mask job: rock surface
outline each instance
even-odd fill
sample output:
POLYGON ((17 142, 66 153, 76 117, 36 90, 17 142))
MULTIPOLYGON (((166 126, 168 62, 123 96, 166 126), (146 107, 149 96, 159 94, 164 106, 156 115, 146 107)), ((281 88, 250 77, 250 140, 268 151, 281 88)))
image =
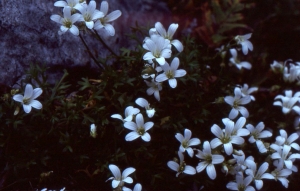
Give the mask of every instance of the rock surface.
MULTIPOLYGON (((75 67, 94 66, 93 62, 88 55, 79 37, 75 36, 68 32, 63 35, 58 35, 59 25, 50 19, 51 14, 60 14, 62 9, 53 5, 55 1, 41 0, 0 0, 0 45, 1 49, 0 54, 0 83, 5 84, 11 87, 24 78, 26 70, 28 70, 30 63, 36 63, 45 64, 51 68, 70 68, 75 67)), ((116 10, 121 10, 122 14, 114 23, 116 31, 116 35, 112 37, 102 34, 103 38, 112 49, 118 54, 120 47, 130 47, 134 46, 124 34, 130 33, 130 26, 134 26, 136 21, 143 26, 148 25, 152 27, 157 20, 168 26, 171 22, 171 15, 166 4, 157 0, 107 0, 109 5, 109 12, 116 10)), ((97 50, 99 57, 106 57, 109 53, 103 46, 93 39, 90 35, 86 35, 85 38, 88 44, 92 49, 97 50)), ((54 82, 60 78, 62 71, 58 71, 54 69, 49 76, 50 82, 54 82)), ((101 0, 96 0, 98 10, 100 7, 101 0)))

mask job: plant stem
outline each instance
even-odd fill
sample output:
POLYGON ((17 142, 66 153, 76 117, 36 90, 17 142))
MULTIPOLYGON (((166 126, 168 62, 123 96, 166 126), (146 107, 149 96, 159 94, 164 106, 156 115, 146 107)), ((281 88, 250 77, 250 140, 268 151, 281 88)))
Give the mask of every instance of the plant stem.
POLYGON ((103 66, 101 66, 92 53, 88 47, 86 43, 80 33, 79 36, 85 47, 91 57, 99 68, 103 68, 103 66))
POLYGON ((118 55, 106 44, 94 28, 94 31, 98 39, 105 47, 106 48, 115 56, 118 57, 118 55))

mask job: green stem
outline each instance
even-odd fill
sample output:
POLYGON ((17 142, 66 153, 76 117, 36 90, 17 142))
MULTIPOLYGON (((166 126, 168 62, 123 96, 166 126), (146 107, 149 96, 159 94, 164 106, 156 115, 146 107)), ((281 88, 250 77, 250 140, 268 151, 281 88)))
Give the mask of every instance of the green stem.
POLYGON ((85 47, 91 57, 99 68, 103 68, 102 67, 96 59, 88 47, 86 43, 80 33, 79 36, 85 47))
POLYGON ((106 44, 94 28, 94 31, 98 39, 105 47, 107 49, 115 56, 118 57, 118 55, 106 44))

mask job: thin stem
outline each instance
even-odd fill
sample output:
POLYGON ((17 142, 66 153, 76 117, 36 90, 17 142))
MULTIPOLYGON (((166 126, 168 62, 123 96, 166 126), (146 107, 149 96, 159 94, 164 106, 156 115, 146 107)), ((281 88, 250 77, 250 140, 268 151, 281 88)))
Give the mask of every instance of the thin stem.
POLYGON ((94 31, 96 35, 99 40, 105 47, 106 48, 115 56, 118 57, 118 55, 106 44, 94 28, 94 31))
POLYGON ((79 36, 85 47, 91 57, 99 68, 103 68, 102 67, 96 59, 88 47, 86 43, 80 33, 79 36))

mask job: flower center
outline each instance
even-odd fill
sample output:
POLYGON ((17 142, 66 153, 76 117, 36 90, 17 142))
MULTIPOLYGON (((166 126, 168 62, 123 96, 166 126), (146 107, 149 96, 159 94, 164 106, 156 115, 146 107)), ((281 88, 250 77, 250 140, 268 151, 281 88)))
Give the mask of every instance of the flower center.
POLYGON ((238 191, 245 191, 245 185, 241 184, 239 184, 238 187, 238 191))
POLYGON ((231 140, 231 138, 226 136, 225 136, 221 139, 220 139, 223 144, 229 143, 231 140))
POLYGON ((186 165, 184 161, 180 164, 180 165, 178 169, 178 173, 179 171, 180 173, 184 171, 186 165))
POLYGON ((206 155, 205 157, 205 161, 208 163, 212 163, 212 156, 210 155, 206 155))
POLYGON ((174 77, 174 75, 172 71, 170 70, 165 73, 168 79, 173 79, 174 77))
POLYGON ((23 104, 28 105, 30 101, 30 98, 24 98, 23 100, 23 104))
POLYGON ((137 128, 137 133, 140 135, 144 135, 145 134, 145 130, 144 127, 141 127, 137 128))
POLYGON ((186 148, 190 145, 188 145, 188 141, 184 140, 183 142, 182 140, 182 145, 185 149, 186 148))
POLYGON ((84 15, 84 20, 88 22, 92 20, 91 15, 87 13, 84 15))
POLYGON ((238 108, 240 104, 239 100, 234 100, 233 104, 233 108, 238 109, 238 108))
POLYGON ((63 24, 66 28, 71 28, 72 26, 72 21, 68 19, 64 19, 63 24))

